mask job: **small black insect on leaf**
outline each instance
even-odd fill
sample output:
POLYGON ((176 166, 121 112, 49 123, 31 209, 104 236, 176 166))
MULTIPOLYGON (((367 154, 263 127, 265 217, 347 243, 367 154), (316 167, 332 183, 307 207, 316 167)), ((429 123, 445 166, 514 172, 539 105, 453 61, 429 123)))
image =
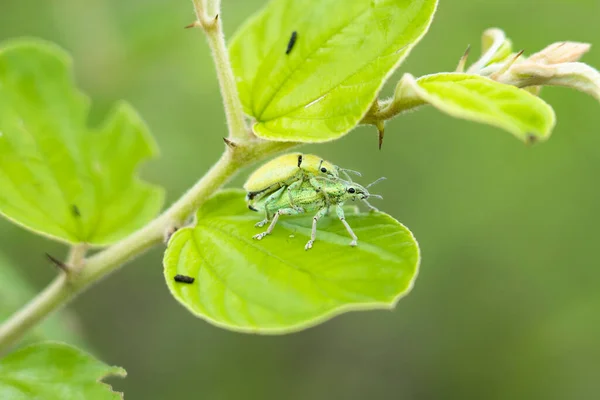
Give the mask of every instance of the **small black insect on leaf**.
POLYGON ((195 278, 183 275, 176 275, 174 278, 175 282, 190 284, 192 284, 195 280, 195 278))
POLYGON ((290 39, 288 43, 286 51, 286 55, 289 55, 294 46, 297 39, 297 31, 293 31, 291 35, 290 39))
POLYGON ((77 218, 81 216, 81 214, 79 208, 77 206, 73 204, 71 207, 71 211, 73 215, 73 216, 77 217, 77 218))
POLYGON ((531 133, 528 133, 526 137, 526 144, 531 145, 535 144, 538 142, 538 138, 535 134, 531 133))

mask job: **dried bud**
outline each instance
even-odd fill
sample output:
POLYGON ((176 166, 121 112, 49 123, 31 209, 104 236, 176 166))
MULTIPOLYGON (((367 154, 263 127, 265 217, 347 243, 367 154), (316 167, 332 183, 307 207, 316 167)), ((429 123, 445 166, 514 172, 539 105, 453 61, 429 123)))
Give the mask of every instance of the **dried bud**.
POLYGON ((510 49, 510 42, 501 30, 495 29, 488 29, 483 36, 483 46, 485 53, 479 61, 469 68, 469 72, 485 76, 502 83, 524 88, 531 88, 531 93, 539 93, 540 86, 555 86, 570 87, 588 94, 600 100, 600 72, 588 65, 577 61, 590 50, 590 45, 586 43, 570 42, 558 42, 550 45, 538 52, 527 58, 522 56, 522 52, 512 56, 506 55, 506 51, 510 49))
POLYGON ((600 72, 586 64, 577 62, 546 65, 539 63, 535 63, 529 61, 515 65, 510 69, 510 73, 503 76, 499 81, 521 87, 538 86, 555 86, 570 87, 588 94, 600 101, 600 72))
POLYGON ((587 43, 569 42, 559 42, 550 45, 541 51, 532 55, 528 60, 536 63, 549 65, 574 62, 579 60, 583 55, 589 51, 591 46, 587 43))

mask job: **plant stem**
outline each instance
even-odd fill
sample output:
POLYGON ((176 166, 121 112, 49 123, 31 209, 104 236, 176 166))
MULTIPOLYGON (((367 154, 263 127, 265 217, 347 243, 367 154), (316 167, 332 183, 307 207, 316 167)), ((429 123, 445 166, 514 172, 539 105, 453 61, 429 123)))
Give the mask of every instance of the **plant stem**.
MULTIPOLYGON (((203 26, 211 47, 221 88, 229 130, 229 137, 237 139, 236 143, 229 143, 219 161, 188 191, 165 212, 142 228, 108 248, 84 260, 86 248, 84 244, 74 246, 70 251, 69 262, 74 265, 73 273, 63 273, 31 301, 0 326, 0 355, 19 340, 33 327, 42 321, 51 313, 58 310, 82 291, 117 269, 125 263, 140 255, 153 246, 162 242, 166 232, 185 223, 188 217, 244 166, 297 145, 296 143, 264 141, 248 134, 241 105, 238 96, 219 19, 207 20, 200 0, 194 1, 199 24, 203 26)), ((218 4, 218 0, 211 4, 218 4)))
POLYGON ((79 243, 74 245, 70 247, 69 253, 67 257, 66 264, 72 271, 76 273, 76 272, 80 271, 84 264, 86 253, 88 249, 88 245, 84 243, 79 243))
POLYGON ((409 74, 405 74, 398 83, 392 98, 382 101, 376 100, 376 102, 362 119, 361 124, 371 124, 376 125, 381 122, 388 120, 400 114, 417 108, 427 104, 414 89, 417 84, 415 78, 409 74))
POLYGON ((31 301, 8 319, 5 323, 0 326, 0 355, 2 355, 15 343, 20 339, 32 328, 40 322, 44 320, 47 315, 58 309, 72 297, 73 293, 69 285, 66 273, 62 273, 55 280, 31 301))
POLYGON ((207 17, 202 0, 193 0, 195 10, 197 18, 196 24, 204 29, 213 58, 219 83, 229 130, 229 138, 235 140, 246 140, 250 137, 244 116, 243 109, 238 93, 235 79, 231 65, 220 18, 219 2, 215 1, 209 2, 209 12, 215 12, 216 14, 207 17))
POLYGON ((220 5, 221 1, 219 0, 206 0, 206 5, 207 11, 209 15, 215 15, 219 13, 220 13, 220 5))

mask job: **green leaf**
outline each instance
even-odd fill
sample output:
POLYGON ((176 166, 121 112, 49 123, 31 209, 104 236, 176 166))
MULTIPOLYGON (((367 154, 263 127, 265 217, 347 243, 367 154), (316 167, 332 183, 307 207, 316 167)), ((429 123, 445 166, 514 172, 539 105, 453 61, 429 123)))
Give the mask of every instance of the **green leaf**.
POLYGON ((122 394, 113 392, 109 386, 100 382, 104 378, 111 376, 125 377, 126 373, 124 369, 117 367, 111 367, 97 360, 90 355, 74 347, 55 342, 44 342, 28 346, 8 355, 0 361, 0 399, 23 400, 39 399, 48 400, 105 400, 122 399, 122 394))
POLYGON ((121 102, 101 128, 89 129, 86 124, 90 102, 73 84, 71 61, 67 54, 53 45, 35 40, 20 40, 0 46, 0 189, 0 212, 12 221, 36 232, 66 242, 84 242, 94 245, 105 245, 116 241, 141 227, 159 212, 163 199, 162 190, 138 179, 136 173, 140 163, 157 154, 156 146, 142 120, 130 106, 121 102))
POLYGON ((393 308, 398 299, 410 291, 417 274, 420 257, 417 243, 409 230, 387 214, 377 213, 347 215, 347 220, 359 238, 357 247, 349 247, 350 238, 335 213, 319 221, 317 239, 312 249, 306 252, 303 247, 310 236, 312 216, 282 217, 271 235, 259 242, 251 237, 262 230, 253 226, 263 217, 247 209, 242 190, 229 190, 217 194, 198 211, 196 227, 179 230, 171 239, 164 258, 165 278, 173 296, 194 314, 218 326, 237 331, 270 334, 288 333, 310 327, 341 313, 354 310, 393 308), (175 275, 186 275, 195 279, 192 284, 174 282, 175 275))
POLYGON ((455 117, 496 126, 510 132, 518 138, 528 143, 547 139, 550 135, 555 124, 555 115, 552 107, 539 98, 524 90, 508 85, 496 82, 488 78, 480 76, 456 73, 448 73, 425 76, 415 80, 411 75, 406 74, 397 86, 393 103, 400 103, 405 102, 413 107, 416 103, 432 105, 441 111, 455 117))
POLYGON ((310 142, 322 142, 338 138, 354 128, 369 109, 386 79, 398 66, 427 31, 432 20, 438 0, 274 0, 238 32, 232 42, 230 50, 232 64, 236 75, 241 99, 247 113, 258 120, 253 129, 258 136, 273 140, 310 142), (285 54, 293 31, 297 32, 297 39, 291 51, 285 54))
MULTIPOLYGON (((23 306, 35 296, 36 292, 12 264, 9 260, 0 253, 0 325, 11 315, 23 306)), ((76 316, 68 311, 62 311, 53 315, 31 330, 27 340, 31 340, 50 339, 67 341, 78 345, 82 345, 83 341, 71 328, 77 328, 77 323, 76 316)))

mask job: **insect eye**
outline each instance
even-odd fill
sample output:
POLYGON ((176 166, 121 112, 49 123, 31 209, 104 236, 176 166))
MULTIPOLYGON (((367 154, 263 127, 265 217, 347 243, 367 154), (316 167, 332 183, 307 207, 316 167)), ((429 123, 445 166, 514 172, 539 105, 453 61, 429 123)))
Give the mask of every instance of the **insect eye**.
POLYGON ((353 194, 357 191, 353 188, 349 188, 348 191, 349 193, 353 194))
POLYGON ((323 173, 326 173, 327 171, 327 170, 324 166, 323 169, 322 167, 320 171, 323 173))

